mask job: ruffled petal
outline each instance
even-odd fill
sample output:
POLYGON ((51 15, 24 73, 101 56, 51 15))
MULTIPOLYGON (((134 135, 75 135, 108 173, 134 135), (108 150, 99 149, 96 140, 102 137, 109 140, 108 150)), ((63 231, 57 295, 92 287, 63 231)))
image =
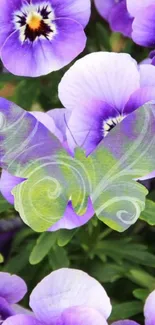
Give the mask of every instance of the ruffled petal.
POLYGON ((61 269, 53 272, 42 280, 36 287, 33 291, 30 297, 30 305, 35 314, 39 320, 52 325, 57 321, 63 311, 65 311, 67 308, 80 306, 92 308, 101 313, 102 316, 107 319, 111 312, 111 306, 110 301, 103 287, 96 280, 85 273, 79 270, 67 269, 61 269))
POLYGON ((111 12, 111 10, 115 4, 115 0, 107 0, 105 1, 101 0, 94 0, 96 7, 100 15, 107 20, 108 20, 110 12, 111 12))
POLYGON ((155 14, 155 5, 151 5, 153 6, 150 6, 141 10, 137 13, 132 26, 133 28, 132 37, 135 42, 136 43, 143 46, 150 47, 154 47, 155 41, 155 32, 154 34, 155 26, 155 18, 154 20, 155 14))
POLYGON ((130 15, 127 10, 126 3, 126 1, 124 0, 119 3, 115 4, 115 5, 110 12, 109 16, 109 20, 110 26, 113 31, 120 32, 125 36, 131 37, 132 29, 133 18, 130 15))
POLYGON ((140 85, 140 78, 137 65, 134 59, 133 60, 129 54, 122 54, 102 52, 90 54, 79 60, 69 69, 62 79, 59 86, 59 97, 65 107, 72 110, 85 106, 93 100, 103 101, 120 111, 123 109, 130 96, 140 85))
POLYGON ((144 87, 140 89, 139 89, 132 94, 129 100, 124 109, 124 114, 126 115, 133 112, 136 109, 140 107, 149 102, 151 102, 155 103, 155 87, 144 87))
POLYGON ((43 325, 43 323, 40 323, 35 317, 28 315, 19 314, 19 315, 12 316, 6 319, 3 323, 3 325, 43 325))
POLYGON ((57 325, 108 325, 104 317, 97 311, 95 309, 83 307, 71 307, 73 308, 66 309, 62 314, 58 320, 56 324, 57 325))
POLYGON ((127 4, 127 8, 130 14, 134 17, 135 17, 139 10, 140 11, 142 9, 154 4, 154 0, 135 0, 137 1, 133 0, 126 0, 127 4))
POLYGON ((7 302, 13 304, 19 301, 23 298, 27 291, 27 287, 23 279, 15 275, 10 275, 9 273, 1 272, 0 273, 0 297, 4 298, 7 302))
POLYGON ((13 205, 14 203, 14 197, 11 192, 14 187, 19 184, 23 181, 25 180, 25 179, 11 175, 10 173, 4 170, 2 170, 0 181, 0 191, 1 193, 8 202, 13 205))
POLYGON ((82 216, 78 216, 75 212, 72 206, 72 204, 73 203, 69 202, 64 215, 57 223, 50 228, 49 227, 49 231, 56 231, 60 229, 73 229, 81 226, 85 224, 93 217, 94 213, 95 213, 90 199, 89 199, 86 213, 82 216))
POLYGON ((155 289, 148 297, 146 300, 144 308, 145 324, 148 325, 153 325, 155 322, 155 289))
POLYGON ((79 23, 73 20, 64 18, 55 20, 57 28, 57 33, 51 42, 46 39, 39 39, 33 43, 25 41, 23 45, 19 39, 19 35, 18 31, 15 32, 8 37, 2 48, 1 53, 1 58, 4 65, 7 70, 16 75, 35 77, 42 75, 45 75, 49 73, 60 69, 72 61, 76 56, 82 52, 85 46, 86 42, 86 37, 82 27, 79 23))

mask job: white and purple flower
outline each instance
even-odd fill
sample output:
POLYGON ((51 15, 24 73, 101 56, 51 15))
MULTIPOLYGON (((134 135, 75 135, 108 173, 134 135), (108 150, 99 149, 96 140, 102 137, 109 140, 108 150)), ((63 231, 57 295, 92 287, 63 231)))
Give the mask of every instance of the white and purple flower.
POLYGON ((40 282, 33 291, 30 297, 30 306, 33 312, 33 316, 24 314, 16 315, 8 318, 2 325, 77 325, 105 325, 107 324, 106 320, 109 316, 111 312, 111 305, 110 300, 100 283, 82 271, 70 269, 61 269, 51 273, 40 282))
POLYGON ((34 77, 47 74, 60 69, 72 61, 84 49, 86 42, 86 37, 84 31, 84 29, 88 22, 90 15, 90 0, 63 0, 65 1, 57 0, 1 0, 0 7, 0 56, 5 68, 15 75, 20 75, 34 77))
POLYGON ((0 273, 0 324, 1 324, 9 317, 18 313, 19 309, 23 312, 26 310, 18 308, 17 304, 16 306, 15 304, 21 300, 23 298, 27 291, 27 287, 24 281, 19 277, 15 275, 10 275, 9 273, 1 272, 0 273))

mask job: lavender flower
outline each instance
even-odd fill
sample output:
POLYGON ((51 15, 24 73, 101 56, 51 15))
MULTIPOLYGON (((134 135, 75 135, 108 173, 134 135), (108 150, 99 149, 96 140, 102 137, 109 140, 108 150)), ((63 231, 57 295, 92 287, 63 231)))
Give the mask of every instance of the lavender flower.
POLYGON ((79 60, 67 71, 59 85, 59 96, 61 101, 71 114, 68 122, 67 137, 69 146, 73 151, 76 146, 76 143, 84 148, 88 156, 95 148, 98 144, 108 133, 111 130, 129 114, 144 104, 155 99, 155 67, 146 64, 138 66, 136 62, 130 55, 104 52, 90 54, 79 60))
POLYGON ((96 7, 100 15, 109 22, 110 26, 113 31, 120 32, 125 36, 131 37, 132 27, 133 18, 130 14, 127 9, 126 2, 126 0, 105 0, 107 1, 99 0, 94 0, 95 2, 96 7))
POLYGON ((84 32, 84 28, 88 22, 90 15, 90 0, 63 0, 65 1, 57 0, 1 0, 0 5, 0 56, 5 68, 15 75, 29 76, 34 77, 47 74, 60 69, 72 61, 84 49, 86 41, 86 37, 84 32))
POLYGON ((67 269, 61 269, 51 273, 40 282, 33 291, 30 297, 30 306, 35 315, 31 316, 22 314, 13 316, 6 320, 3 325, 80 325, 94 325, 94 323, 98 325, 105 325, 107 324, 106 320, 109 316, 111 312, 111 306, 110 301, 103 287, 94 279, 85 273, 79 270, 67 269))
MULTIPOLYGON (((0 324, 6 320, 9 317, 16 314, 17 313, 16 306, 15 304, 21 300, 27 292, 27 288, 25 282, 19 277, 15 275, 11 275, 8 273, 0 272, 0 324)), ((22 309, 22 312, 24 312, 24 309, 22 309)))

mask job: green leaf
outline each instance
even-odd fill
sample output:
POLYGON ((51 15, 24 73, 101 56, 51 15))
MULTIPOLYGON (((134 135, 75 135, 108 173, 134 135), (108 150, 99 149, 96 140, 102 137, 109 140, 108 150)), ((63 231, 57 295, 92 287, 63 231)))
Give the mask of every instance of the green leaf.
POLYGON ((67 245, 71 240, 77 231, 77 229, 75 230, 67 230, 61 229, 63 230, 58 231, 58 238, 57 240, 58 246, 63 247, 67 245))
POLYGON ((152 201, 147 199, 146 202, 145 210, 142 213, 140 217, 141 220, 143 220, 148 223, 148 224, 152 226, 155 225, 155 202, 152 201))
POLYGON ((69 261, 66 250, 63 248, 58 246, 54 246, 50 253, 48 254, 49 262, 49 263, 53 270, 54 270, 64 267, 69 267, 70 262, 69 261))
POLYGON ((133 292, 134 297, 143 301, 144 302, 148 296, 150 292, 149 290, 145 289, 135 289, 133 292))
POLYGON ((151 275, 144 271, 140 269, 139 270, 135 269, 131 269, 128 273, 128 277, 134 282, 142 286, 142 287, 147 288, 151 290, 153 290, 155 287, 155 278, 151 276, 151 275))
POLYGON ((1 213, 7 210, 11 207, 12 207, 2 196, 1 194, 0 196, 0 213, 1 213))
POLYGON ((52 232, 46 232, 42 234, 41 234, 38 239, 37 238, 36 244, 33 249, 30 256, 29 261, 32 265, 34 265, 40 263, 43 259, 49 252, 55 243, 56 242, 57 234, 52 232))
POLYGON ((121 319, 126 319, 136 315, 142 312, 143 308, 143 304, 140 302, 134 301, 132 301, 130 302, 118 304, 113 306, 112 313, 110 317, 110 321, 114 321, 119 319, 121 316, 121 319))

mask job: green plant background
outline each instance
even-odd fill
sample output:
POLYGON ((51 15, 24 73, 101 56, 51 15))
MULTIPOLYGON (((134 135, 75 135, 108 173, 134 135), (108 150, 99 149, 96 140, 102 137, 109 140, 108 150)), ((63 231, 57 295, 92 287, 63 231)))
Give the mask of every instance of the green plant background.
MULTIPOLYGON (((111 230, 95 218, 91 220, 88 224, 79 229, 70 231, 62 230, 52 233, 37 234, 23 224, 20 220, 18 215, 13 208, 0 196, 0 235, 2 230, 7 231, 14 228, 14 222, 19 223, 19 229, 15 234, 11 243, 0 256, 0 271, 4 271, 18 274, 26 280, 30 292, 41 279, 53 270, 63 267, 70 267, 82 269, 100 281, 106 289, 108 294, 112 300, 113 310, 110 320, 116 320, 126 318, 131 318, 143 323, 143 305, 148 293, 155 289, 155 190, 154 181, 150 181, 150 192, 147 200, 145 212, 144 210, 139 221, 127 231, 121 234, 111 230), (3 228, 3 220, 8 221, 3 228)), ((12 75, 8 73, 3 73, 3 68, 1 64, 0 85, 0 96, 10 99, 17 104, 27 110, 35 110, 46 111, 50 109, 62 106, 58 98, 58 85, 64 73, 68 70, 69 66, 59 71, 43 77, 34 79, 18 77, 12 75)), ((82 56, 88 53, 98 51, 105 51, 124 52, 129 53, 139 62, 148 56, 149 50, 135 45, 131 40, 123 38, 119 33, 112 33, 109 28, 107 23, 102 20, 93 7, 91 20, 86 30, 88 38, 87 46, 82 56)), ((28 294, 21 304, 28 307, 28 294)))

